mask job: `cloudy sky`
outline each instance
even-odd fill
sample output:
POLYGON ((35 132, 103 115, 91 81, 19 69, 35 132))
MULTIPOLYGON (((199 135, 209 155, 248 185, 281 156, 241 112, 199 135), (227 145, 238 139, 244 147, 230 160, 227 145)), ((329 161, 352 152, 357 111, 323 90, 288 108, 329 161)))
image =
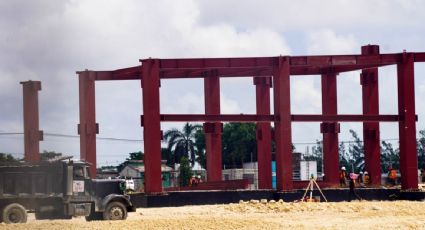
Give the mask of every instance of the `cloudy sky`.
MULTIPOLYGON (((334 54, 358 54, 361 46, 367 44, 379 44, 383 53, 410 51, 425 51, 425 2, 418 0, 349 0, 319 1, 312 0, 290 1, 237 1, 227 0, 205 1, 183 0, 178 1, 166 0, 151 1, 127 0, 116 1, 100 0, 83 1, 73 0, 41 1, 5 0, 0 2, 0 133, 22 132, 22 88, 18 82, 28 80, 41 80, 43 89, 40 93, 40 127, 46 133, 76 135, 78 120, 78 84, 76 71, 85 69, 96 70, 110 70, 138 65, 141 58, 229 57, 248 56, 305 55, 334 54)), ((124 139, 142 139, 142 130, 139 117, 142 112, 140 81, 116 82, 96 82, 97 120, 100 125, 100 137, 110 137, 124 139)), ((199 80, 162 80, 161 95, 161 113, 203 113, 203 81, 199 80)), ((255 113, 255 91, 251 78, 221 79, 221 93, 222 113, 255 113)), ((293 76, 291 80, 292 113, 317 114, 321 112, 321 99, 320 78, 316 76, 293 76)), ((361 114, 361 91, 358 72, 338 75, 338 113, 361 114)), ((128 153, 142 149, 143 142, 98 140, 98 165, 115 164, 126 158, 128 153)), ((396 76, 394 67, 380 68, 380 110, 382 114, 395 114, 397 110, 396 76)), ((295 123, 293 127, 293 141, 299 151, 305 151, 306 144, 321 138, 318 123, 295 123)), ((417 111, 419 116, 418 129, 425 129, 425 108, 421 100, 425 95, 425 63, 415 65, 415 88, 417 111)), ((40 148, 79 156, 79 138, 64 138, 46 136, 40 148)), ((12 153, 18 156, 23 156, 23 141, 21 135, 0 135, 0 152, 12 153)), ((381 124, 381 139, 398 138, 397 124, 381 124)), ((361 125, 353 123, 343 123, 340 140, 350 140, 348 129, 361 130, 361 125)), ((164 130, 174 127, 181 127, 182 123, 161 124, 164 130)))

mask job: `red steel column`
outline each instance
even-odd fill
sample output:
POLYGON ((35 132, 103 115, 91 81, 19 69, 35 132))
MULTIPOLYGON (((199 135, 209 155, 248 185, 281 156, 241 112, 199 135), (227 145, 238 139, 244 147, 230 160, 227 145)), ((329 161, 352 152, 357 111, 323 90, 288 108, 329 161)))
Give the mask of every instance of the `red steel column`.
POLYGON ((401 58, 402 62, 397 65, 397 69, 398 77, 397 75, 398 87, 398 107, 400 119, 399 124, 400 155, 401 189, 417 189, 418 185, 418 171, 417 173, 418 166, 416 144, 416 125, 415 104, 414 81, 414 61, 412 53, 404 53, 401 58))
POLYGON ((78 132, 80 136, 80 158, 85 161, 91 163, 90 172, 92 178, 96 178, 96 134, 98 134, 98 124, 96 123, 95 108, 95 72, 91 71, 83 71, 78 73, 79 75, 79 95, 80 117, 80 123, 78 126, 78 132))
MULTIPOLYGON (((222 181, 222 162, 221 143, 222 123, 218 122, 212 123, 204 123, 205 140, 207 163, 207 181, 222 181)), ((211 73, 204 78, 205 107, 205 115, 220 115, 220 79, 215 73, 211 73)))
MULTIPOLYGON (((259 189, 272 189, 272 171, 271 164, 272 160, 271 147, 271 127, 270 122, 258 122, 256 125, 256 133, 257 149, 258 171, 258 183, 259 189)), ((257 115, 270 115, 270 89, 272 86, 272 82, 271 77, 254 77, 254 83, 256 86, 256 109, 257 115)))
POLYGON ((143 60, 142 67, 142 77, 141 81, 143 89, 143 121, 142 119, 144 142, 144 157, 145 173, 144 177, 145 185, 145 193, 157 193, 162 192, 161 165, 161 140, 160 117, 160 83, 159 68, 160 60, 156 59, 143 60))
MULTIPOLYGON (((324 167, 325 181, 331 184, 338 184, 339 180, 339 169, 338 134, 340 131, 339 123, 335 122, 323 122, 320 126, 321 133, 323 133, 323 161, 324 167)), ((322 115, 337 115, 337 86, 336 73, 328 73, 321 76, 322 94, 322 115)))
POLYGON ((290 89, 290 74, 289 57, 278 57, 278 63, 274 66, 273 75, 274 102, 275 124, 275 133, 276 155, 276 185, 278 191, 289 190, 293 190, 292 167, 292 151, 291 134, 290 89))
POLYGON ((43 132, 39 130, 39 121, 38 98, 38 93, 41 89, 41 81, 27 81, 25 82, 20 82, 23 86, 23 96, 24 130, 24 159, 26 162, 35 163, 40 161, 39 142, 43 140, 43 132))
MULTIPOLYGON (((365 156, 365 170, 369 173, 372 185, 380 186, 381 182, 380 141, 380 131, 379 122, 364 122, 363 125, 364 152, 365 156)), ((363 69, 360 77, 361 77, 360 81, 362 86, 363 114, 366 115, 379 115, 379 103, 378 80, 378 68, 372 68, 368 69, 363 69)), ((363 55, 372 55, 379 54, 379 45, 368 45, 366 46, 362 46, 361 51, 363 55)))

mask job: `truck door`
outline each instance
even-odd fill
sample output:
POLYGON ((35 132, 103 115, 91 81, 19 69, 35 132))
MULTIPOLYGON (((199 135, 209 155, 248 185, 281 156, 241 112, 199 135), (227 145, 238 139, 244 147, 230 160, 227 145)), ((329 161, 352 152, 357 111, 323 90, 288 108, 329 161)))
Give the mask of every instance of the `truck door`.
POLYGON ((86 189, 87 184, 85 182, 87 175, 86 175, 87 173, 85 169, 85 167, 76 165, 74 165, 73 178, 72 190, 74 195, 78 195, 82 193, 84 194, 86 189))

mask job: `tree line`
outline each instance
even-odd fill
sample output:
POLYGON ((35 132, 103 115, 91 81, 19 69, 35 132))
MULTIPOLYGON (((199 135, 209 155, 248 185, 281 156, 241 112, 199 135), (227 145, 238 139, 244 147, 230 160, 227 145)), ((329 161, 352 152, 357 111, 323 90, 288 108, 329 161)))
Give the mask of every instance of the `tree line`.
MULTIPOLYGON (((223 168, 240 168, 246 162, 253 162, 257 161, 256 130, 255 123, 226 123, 223 128, 222 139, 222 164, 223 168)), ((163 159, 167 159, 167 164, 172 167, 176 163, 180 163, 180 160, 183 156, 189 159, 190 163, 198 162, 204 169, 206 166, 205 137, 202 126, 186 123, 182 130, 174 129, 165 132, 164 139, 168 147, 162 149, 163 159)), ((364 171, 365 164, 364 157, 364 149, 363 142, 354 130, 349 130, 352 140, 339 143, 339 152, 340 166, 344 166, 357 172, 364 171)), ((385 172, 389 166, 398 170, 400 165, 399 147, 395 148, 389 141, 381 140, 381 171, 385 172)), ((306 160, 317 160, 319 173, 321 173, 322 157, 323 153, 322 140, 317 140, 315 145, 311 148, 311 152, 307 153, 302 153, 302 158, 306 160)), ((425 129, 420 131, 417 141, 418 163, 418 168, 425 168, 425 129)), ((272 140, 272 157, 274 160, 275 144, 272 140)), ((296 151, 293 144, 293 151, 296 151)))
MULTIPOLYGON (((164 142, 167 145, 161 148, 161 156, 168 166, 172 167, 176 164, 180 164, 183 157, 187 159, 190 165, 198 163, 204 168, 206 167, 205 135, 201 125, 185 123, 182 129, 170 129, 164 133, 164 142)), ((256 129, 255 123, 227 123, 223 125, 222 142, 222 168, 240 168, 246 162, 253 162, 257 161, 256 129)), ((354 130, 349 130, 352 140, 347 142, 340 142, 339 147, 339 152, 340 166, 344 166, 357 172, 364 170, 364 149, 363 142, 354 130)), ((399 170, 399 147, 395 148, 392 143, 384 140, 381 143, 381 165, 383 173, 390 166, 399 170)), ((322 157, 323 153, 322 140, 316 140, 316 144, 306 153, 302 153, 302 158, 306 160, 313 160, 317 161, 319 174, 321 173, 322 157)), ((417 141, 418 163, 418 168, 425 168, 425 129, 419 131, 419 135, 417 141)), ((118 166, 119 169, 124 168, 130 160, 143 160, 143 151, 129 153, 125 161, 118 166)), ((16 158, 10 154, 0 153, 0 164, 12 164, 22 161, 22 159, 16 158)), ((52 151, 43 151, 41 154, 41 160, 46 160, 60 156, 63 154, 52 151)), ((272 140, 272 158, 274 159, 275 146, 272 140)), ((292 151, 296 151, 294 145, 292 151)))

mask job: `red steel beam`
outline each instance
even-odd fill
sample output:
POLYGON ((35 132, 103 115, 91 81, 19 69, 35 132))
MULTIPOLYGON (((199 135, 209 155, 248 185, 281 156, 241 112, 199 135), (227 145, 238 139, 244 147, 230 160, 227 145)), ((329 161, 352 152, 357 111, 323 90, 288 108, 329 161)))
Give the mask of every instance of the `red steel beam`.
MULTIPOLYGON (((222 181, 222 158, 221 147, 222 125, 221 121, 216 121, 211 123, 204 123, 205 141, 207 168, 207 181, 222 181)), ((220 78, 216 75, 214 73, 210 73, 209 77, 204 78, 205 107, 205 111, 206 115, 215 116, 220 115, 220 78)))
MULTIPOLYGON (((218 76, 223 77, 234 77, 263 76, 272 74, 272 66, 273 60, 277 57, 264 57, 260 58, 241 58, 179 59, 162 59, 161 62, 164 61, 164 68, 161 68, 160 78, 199 78, 204 77, 204 72, 216 71, 218 76)), ((345 55, 323 56, 297 56, 291 57, 291 62, 290 71, 291 75, 308 75, 323 74, 328 72, 332 72, 336 73, 395 64, 401 60, 401 54, 383 54, 379 55, 345 55)), ((135 66, 133 67, 119 69, 112 71, 96 71, 96 80, 136 80, 141 78, 141 66, 135 66)), ((415 53, 415 62, 425 61, 425 53, 415 53)))
MULTIPOLYGON (((381 155, 380 146, 380 131, 379 122, 364 122, 363 125, 364 152, 365 158, 365 169, 368 173, 370 177, 370 183, 377 186, 381 184, 381 164, 380 153, 381 155)), ((362 87, 362 109, 364 115, 379 115, 379 111, 378 68, 363 69, 360 76, 360 80, 362 87)), ((375 55, 379 54, 379 46, 375 45, 362 46, 361 51, 363 55, 375 55)))
POLYGON ((290 91, 290 80, 289 57, 279 57, 278 61, 275 66, 273 77, 274 103, 274 110, 276 118, 275 125, 276 165, 276 187, 278 191, 289 190, 293 190, 292 171, 292 147, 291 134, 290 91))
MULTIPOLYGON (((227 122, 271 122, 279 120, 275 115, 266 115, 244 114, 225 114, 215 115, 193 114, 161 114, 160 117, 162 122, 187 122, 185 121, 194 122, 220 122, 218 121, 227 122)), ((364 122, 399 122, 399 115, 332 115, 301 114, 292 114, 291 117, 291 121, 296 122, 364 122)))
POLYGON ((145 192, 149 194, 158 193, 162 192, 161 154, 161 144, 160 109, 160 96, 159 59, 151 59, 143 61, 143 76, 142 80, 143 93, 143 121, 144 153, 145 177, 144 175, 145 185, 145 192))
POLYGON ((23 87, 23 103, 24 135, 24 158, 25 162, 34 163, 39 162, 40 160, 39 141, 43 140, 43 132, 39 130, 39 118, 38 97, 38 93, 41 89, 41 81, 26 81, 21 83, 23 87))
MULTIPOLYGON (((160 78, 200 78, 205 77, 204 72, 216 71, 219 77, 238 77, 267 76, 272 75, 273 63, 277 62, 279 57, 254 57, 252 58, 209 58, 187 59, 161 59, 160 78)), ((294 56, 290 57, 290 75, 315 75, 328 73, 330 72, 337 73, 396 64, 400 62, 402 53, 395 53, 393 54, 365 55, 338 55, 316 56, 294 56)), ((136 66, 132 67, 110 71, 96 71, 96 80, 137 80, 141 78, 141 66, 136 66)), ((425 62, 425 52, 413 53, 415 62, 425 62)))
MULTIPOLYGON (((339 123, 335 122, 321 122, 321 131, 323 134, 323 162, 324 166, 325 182, 333 184, 338 184, 339 178, 339 157, 338 150, 339 146, 338 143, 339 123)), ((329 115, 337 115, 337 74, 333 73, 325 74, 321 75, 322 97, 322 114, 326 116, 329 115)))
POLYGON ((221 122, 219 121, 226 122, 269 122, 275 120, 273 115, 260 115, 246 114, 242 115, 236 114, 235 115, 231 114, 211 115, 197 114, 161 114, 161 121, 168 122, 183 122, 187 121, 194 122, 202 122, 200 121, 209 122, 221 122))
POLYGON ((418 189, 418 165, 416 143, 416 128, 415 105, 414 78, 414 56, 410 53, 404 53, 402 63, 397 65, 398 100, 398 108, 399 116, 405 118, 399 122, 399 137, 400 161, 401 183, 402 189, 418 189))
POLYGON ((343 115, 339 114, 341 115, 292 115, 292 121, 297 122, 338 122, 336 121, 345 122, 374 122, 378 121, 383 122, 397 122, 400 120, 398 115, 343 115))
POLYGON ((413 54, 414 56, 414 62, 425 62, 425 52, 418 52, 413 54))
MULTIPOLYGON (((256 124, 257 159, 258 165, 258 185, 259 189, 272 189, 272 167, 271 169, 272 158, 271 131, 271 127, 270 122, 260 122, 256 124)), ((271 77, 263 78, 265 77, 253 77, 254 83, 256 90, 256 111, 258 115, 270 115, 270 89, 272 86, 272 81, 271 77)))
POLYGON ((80 136, 80 158, 90 163, 91 165, 90 169, 90 173, 92 178, 96 178, 96 135, 98 132, 98 124, 96 123, 95 108, 95 72, 91 71, 84 71, 79 73, 79 94, 80 116, 80 123, 78 126, 78 132, 80 136))

